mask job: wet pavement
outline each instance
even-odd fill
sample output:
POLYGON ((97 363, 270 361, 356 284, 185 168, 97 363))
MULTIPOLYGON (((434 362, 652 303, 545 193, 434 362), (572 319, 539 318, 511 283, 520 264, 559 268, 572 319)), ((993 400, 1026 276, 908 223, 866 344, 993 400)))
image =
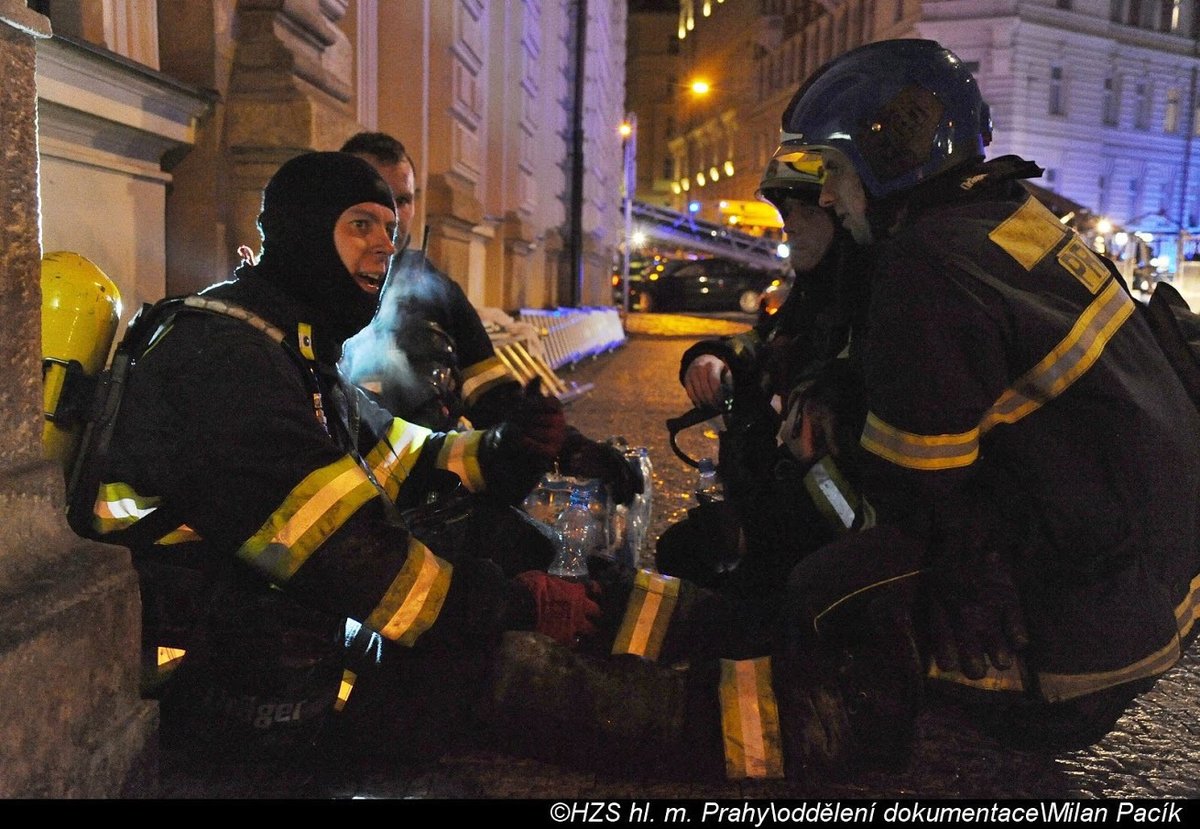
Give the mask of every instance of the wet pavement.
MULTIPOLYGON (((1005 750, 974 729, 962 713, 948 707, 928 711, 919 718, 917 744, 908 768, 898 772, 872 772, 850 779, 725 783, 713 785, 666 783, 657 780, 612 778, 491 752, 456 753, 427 766, 369 763, 288 770, 235 760, 218 765, 197 763, 179 755, 161 757, 159 789, 138 795, 166 799, 400 799, 743 800, 870 801, 924 799, 975 799, 1200 798, 1200 659, 1193 650, 1126 713, 1112 733, 1090 748, 1055 755, 1005 750)), ((672 453, 664 423, 691 407, 676 379, 680 354, 694 339, 744 328, 735 322, 670 315, 632 314, 627 321, 628 342, 616 350, 559 372, 566 382, 593 383, 594 389, 568 406, 568 419, 590 437, 624 435, 630 444, 648 447, 654 467, 654 510, 651 540, 689 508, 694 471, 672 453)), ((716 453, 716 431, 702 424, 680 435, 679 446, 692 457, 716 453)), ((652 541, 643 550, 643 564, 652 562, 652 541)))

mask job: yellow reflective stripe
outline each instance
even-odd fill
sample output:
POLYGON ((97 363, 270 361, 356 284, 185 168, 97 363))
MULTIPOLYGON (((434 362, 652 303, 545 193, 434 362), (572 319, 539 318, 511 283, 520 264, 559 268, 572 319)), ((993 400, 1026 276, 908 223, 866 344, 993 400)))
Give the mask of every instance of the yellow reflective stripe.
POLYGON ((783 778, 783 756, 778 708, 772 685, 770 656, 747 660, 720 660, 721 674, 719 692, 727 776, 731 779, 783 778))
POLYGON ((407 646, 412 646, 422 634, 432 626, 441 610, 450 586, 453 568, 449 563, 437 557, 423 544, 415 538, 410 538, 406 562, 377 607, 372 611, 365 624, 389 639, 407 646))
POLYGON ((436 462, 437 468, 444 469, 454 473, 459 477, 470 492, 477 492, 487 488, 479 462, 478 455, 483 435, 481 431, 447 433, 436 462))
POLYGON ((932 661, 926 673, 929 679, 949 682, 988 691, 1003 691, 1022 692, 1025 688, 1023 663, 1017 659, 1009 669, 999 670, 988 664, 984 677, 977 680, 970 679, 958 671, 943 671, 932 661))
POLYGON ((391 499, 395 500, 400 487, 409 475, 432 431, 399 418, 393 418, 386 433, 364 459, 373 475, 391 499))
POLYGON ((612 655, 633 654, 655 662, 658 658, 678 599, 681 584, 678 578, 642 569, 637 571, 622 622, 611 651, 612 655))
POLYGON ((169 545, 199 541, 203 538, 194 530, 185 524, 168 533, 154 542, 157 545, 169 545))
POLYGON ((902 431, 888 424, 872 412, 868 416, 860 441, 863 448, 900 466, 913 469, 936 470, 969 466, 978 458, 980 431, 976 428, 963 433, 926 436, 902 431))
POLYGON ((356 511, 373 498, 378 496, 378 492, 365 473, 349 455, 331 464, 313 471, 290 492, 278 509, 269 516, 261 528, 238 550, 237 555, 279 583, 287 581, 317 548, 349 519, 356 511))
POLYGON ((831 458, 827 456, 816 462, 804 476, 803 483, 811 499, 830 525, 839 530, 849 529, 854 523, 859 503, 859 499, 831 458))
POLYGON ((101 534, 105 534, 128 528, 154 511, 162 500, 156 496, 140 496, 128 483, 101 483, 93 509, 93 525, 101 534))
POLYGON ((512 374, 498 356, 493 355, 466 368, 463 372, 462 395, 468 406, 472 404, 478 397, 498 384, 511 380, 519 382, 518 378, 512 374))
POLYGON ((339 713, 344 709, 352 692, 357 677, 355 673, 349 669, 345 669, 339 687, 336 700, 334 704, 334 710, 339 713))
POLYGON ((1173 637, 1168 643, 1142 659, 1116 670, 1083 674, 1066 674, 1038 673, 1038 681, 1043 698, 1050 702, 1061 702, 1135 680, 1160 675, 1172 667, 1181 656, 1178 638, 1173 637))
POLYGON ((865 449, 898 465, 913 469, 932 470, 955 468, 970 465, 978 457, 978 439, 1000 423, 1014 423, 1059 396, 1095 364, 1114 335, 1134 311, 1133 301, 1113 279, 1088 307, 1065 337, 1036 365, 1004 391, 983 416, 977 429, 955 435, 925 436, 904 432, 889 425, 873 413, 869 414, 860 442, 865 449))
POLYGON ((1188 593, 1183 600, 1176 608, 1175 613, 1177 626, 1181 637, 1187 637, 1196 621, 1200 616, 1200 574, 1191 580, 1188 593))
POLYGON ((814 615, 813 620, 813 629, 816 634, 821 634, 820 625, 824 617, 846 602, 871 590, 889 585, 899 581, 921 575, 923 571, 919 569, 897 575, 862 587, 838 598, 833 603, 814 615))
POLYGON ((1058 244, 1068 232, 1067 228, 1056 218, 1052 212, 1031 195, 1019 209, 989 233, 989 238, 1016 260, 1028 271, 1058 244))
POLYGON ((1108 285, 1087 308, 1066 336, 1041 361, 1006 390, 984 416, 980 427, 984 433, 999 423, 1013 423, 1060 395, 1096 362, 1113 335, 1134 311, 1133 301, 1114 279, 1108 285))

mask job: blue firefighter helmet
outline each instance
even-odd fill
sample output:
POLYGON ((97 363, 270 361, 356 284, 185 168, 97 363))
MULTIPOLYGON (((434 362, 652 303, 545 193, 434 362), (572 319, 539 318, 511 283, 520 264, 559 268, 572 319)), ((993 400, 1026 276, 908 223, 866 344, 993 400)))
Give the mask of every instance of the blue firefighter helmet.
POLYGON ((877 199, 901 192, 928 178, 967 161, 983 157, 985 146, 991 141, 991 118, 975 78, 954 53, 933 40, 901 39, 873 42, 845 53, 826 64, 798 90, 782 116, 782 153, 835 147, 850 159, 870 196, 877 199))

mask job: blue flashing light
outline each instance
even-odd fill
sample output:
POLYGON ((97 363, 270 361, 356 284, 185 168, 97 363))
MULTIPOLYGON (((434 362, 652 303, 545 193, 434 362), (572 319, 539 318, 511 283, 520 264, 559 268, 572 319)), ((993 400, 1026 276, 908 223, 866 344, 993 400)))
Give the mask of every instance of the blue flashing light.
POLYGON ((691 201, 688 205, 688 209, 690 213, 695 213, 699 212, 700 208, 700 203, 697 201, 691 201))

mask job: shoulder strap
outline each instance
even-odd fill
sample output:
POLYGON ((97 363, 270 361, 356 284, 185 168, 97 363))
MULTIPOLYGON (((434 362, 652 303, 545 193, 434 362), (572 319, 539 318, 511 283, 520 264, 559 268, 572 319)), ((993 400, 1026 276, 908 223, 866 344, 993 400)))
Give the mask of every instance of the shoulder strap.
POLYGON ((110 366, 100 374, 90 409, 87 415, 78 451, 68 473, 66 485, 66 505, 68 525, 81 537, 95 538, 92 516, 102 472, 106 465, 112 438, 131 371, 147 350, 165 334, 179 313, 190 311, 228 316, 251 325, 282 347, 300 369, 312 395, 316 417, 328 431, 320 390, 313 369, 281 330, 257 315, 235 304, 195 295, 163 299, 153 305, 145 304, 132 320, 116 350, 110 366))

